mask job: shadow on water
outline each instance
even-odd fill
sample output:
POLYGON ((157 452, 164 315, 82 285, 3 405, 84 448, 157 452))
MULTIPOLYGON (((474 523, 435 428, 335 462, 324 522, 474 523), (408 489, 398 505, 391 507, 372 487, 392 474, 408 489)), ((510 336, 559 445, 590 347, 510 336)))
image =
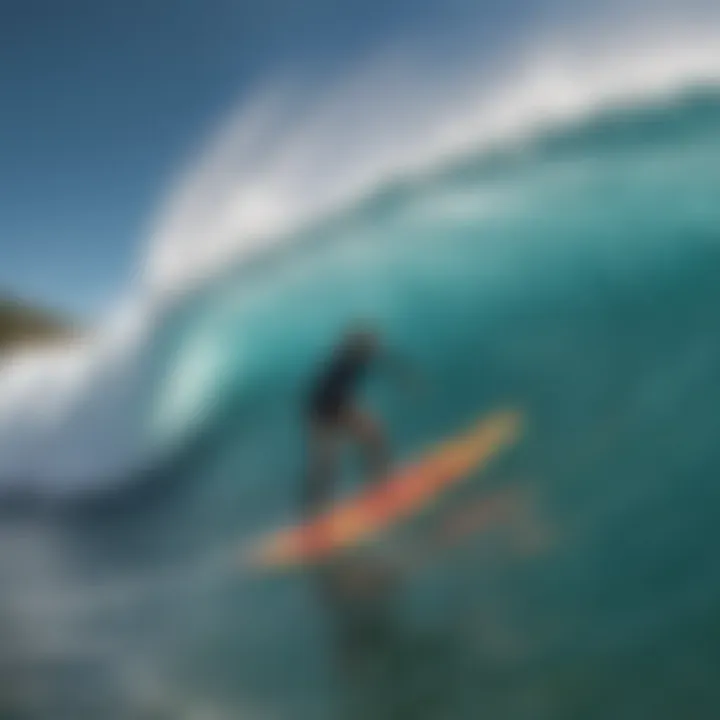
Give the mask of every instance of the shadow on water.
POLYGON ((452 678, 458 676, 453 667, 458 659, 446 637, 412 629, 403 619, 398 595, 402 592, 402 577, 389 566, 383 566, 376 562, 356 558, 316 572, 313 585, 319 601, 325 608, 325 619, 330 627, 332 662, 336 678, 335 716, 344 720, 359 720, 370 717, 380 720, 430 719, 450 710, 453 696, 452 678))
POLYGON ((333 622, 337 678, 337 703, 332 717, 342 720, 358 720, 372 717, 381 720, 470 720, 480 716, 518 720, 601 720, 607 718, 691 717, 700 720, 711 720, 720 701, 720 692, 714 679, 719 666, 720 615, 714 610, 635 646, 567 656, 500 659, 486 648, 481 636, 474 642, 469 636, 470 629, 462 620, 431 629, 414 627, 403 618, 396 600, 401 588, 395 587, 393 591, 363 602, 335 594, 327 619, 333 622))

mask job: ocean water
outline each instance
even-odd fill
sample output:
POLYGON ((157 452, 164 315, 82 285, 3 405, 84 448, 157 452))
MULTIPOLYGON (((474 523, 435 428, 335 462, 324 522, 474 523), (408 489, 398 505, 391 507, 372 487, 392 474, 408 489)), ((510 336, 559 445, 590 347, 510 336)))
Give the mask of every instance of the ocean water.
MULTIPOLYGON (((135 361, 134 417, 149 452, 135 469, 38 503, 24 496, 4 513, 0 533, 2 631, 0 717, 63 720, 131 718, 371 718, 534 720, 716 718, 720 710, 720 568, 715 557, 718 535, 720 451, 717 439, 720 398, 720 93, 700 84, 643 104, 603 110, 494 148, 464 153, 411 178, 385 182, 362 200, 303 227, 295 239, 225 269, 184 296, 158 319, 135 361), (394 348, 412 360, 424 378, 422 393, 407 393, 380 377, 371 380, 365 401, 383 418, 399 461, 501 407, 521 410, 526 425, 520 442, 417 519, 383 538, 374 551, 397 571, 397 581, 381 601, 326 597, 314 573, 262 574, 239 566, 242 544, 295 516, 304 466, 303 401, 309 379, 349 320, 372 318, 394 348)), ((350 457, 344 491, 352 487, 358 473, 350 457)))

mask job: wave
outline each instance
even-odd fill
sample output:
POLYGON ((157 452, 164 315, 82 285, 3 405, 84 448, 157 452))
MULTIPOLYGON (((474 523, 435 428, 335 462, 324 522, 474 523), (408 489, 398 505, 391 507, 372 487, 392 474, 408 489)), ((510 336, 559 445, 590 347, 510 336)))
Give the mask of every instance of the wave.
MULTIPOLYGON (((7 360, 0 375, 0 485, 24 492, 74 496, 129 476, 156 454, 162 455, 207 422, 228 383, 247 393, 250 376, 257 387, 268 353, 294 343, 309 359, 324 333, 296 319, 272 327, 266 311, 254 317, 259 294, 275 294, 275 308, 292 298, 293 278, 323 273, 330 261, 340 287, 373 233, 386 238, 390 233, 382 218, 392 206, 393 230, 416 234, 433 222, 482 223, 490 238, 493 218, 524 216, 528 185, 541 186, 540 150, 564 148, 566 156, 586 163, 588 135, 595 133, 599 153, 608 147, 601 128, 621 125, 629 146, 643 142, 675 113, 688 104, 676 99, 696 86, 713 87, 720 78, 720 46, 710 32, 696 31, 692 38, 657 36, 653 42, 635 43, 631 54, 609 46, 595 56, 554 45, 523 53, 503 71, 469 70, 447 83, 413 77, 413 63, 406 55, 385 56, 324 92, 290 92, 279 85, 244 103, 169 195, 151 235, 142 276, 96 336, 65 350, 17 356, 7 360), (331 261, 303 256, 307 247, 322 240, 336 247, 331 261), (270 256, 285 263, 271 284, 268 273, 253 273, 257 263, 270 256), (242 287, 220 292, 218 275, 229 272, 243 272, 242 287), (643 112, 649 120, 632 135, 626 120, 643 112), (507 158, 500 173, 492 161, 499 155, 507 158), (230 329, 228 342, 217 343, 218 333, 230 329), (522 173, 509 161, 523 156, 522 173)), ((418 251, 398 240, 394 255, 376 243, 373 252, 384 260, 372 272, 418 251)), ((376 311, 392 289, 370 301, 348 301, 328 323, 335 322, 351 307, 376 311)), ((715 112, 714 90, 691 102, 695 118, 703 106, 715 112)), ((486 241, 495 253, 506 241, 486 241)), ((587 202, 602 203, 590 187, 587 202)), ((266 366, 266 377, 279 380, 266 366)))
POLYGON ((457 77, 448 78, 442 73, 419 83, 412 57, 384 57, 334 86, 313 92, 310 99, 281 87, 267 89, 257 98, 246 100, 170 195, 152 233, 146 263, 146 283, 163 291, 184 287, 215 272, 228 258, 249 257, 298 234, 299 228, 356 203, 399 178, 413 178, 500 145, 516 145, 560 127, 570 127, 610 108, 631 108, 662 97, 671 97, 690 85, 720 82, 720 55, 716 36, 697 29, 691 38, 659 36, 649 39, 607 43, 594 56, 574 45, 555 43, 517 51, 519 59, 493 67, 491 78, 486 64, 473 63, 457 77))

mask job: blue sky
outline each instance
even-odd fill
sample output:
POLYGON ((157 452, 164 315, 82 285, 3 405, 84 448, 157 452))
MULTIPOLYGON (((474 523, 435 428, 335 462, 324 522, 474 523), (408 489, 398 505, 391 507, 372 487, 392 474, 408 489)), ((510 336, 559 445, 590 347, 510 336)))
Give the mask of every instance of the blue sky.
MULTIPOLYGON (((276 72, 338 72, 343 65, 401 31, 426 32, 440 38, 453 17, 477 11, 481 4, 460 0, 266 0, 251 3, 234 0, 4 0, 0 14, 0 292, 8 291, 88 318, 109 304, 135 271, 139 247, 147 240, 148 225, 170 182, 231 107, 265 77, 276 72)), ((483 10, 488 39, 496 29, 501 11, 483 10)))

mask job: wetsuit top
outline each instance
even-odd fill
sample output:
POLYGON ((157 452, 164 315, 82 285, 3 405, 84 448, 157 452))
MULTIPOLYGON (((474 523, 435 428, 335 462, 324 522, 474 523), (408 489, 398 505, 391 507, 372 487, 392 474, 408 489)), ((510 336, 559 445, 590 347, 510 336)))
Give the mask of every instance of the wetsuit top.
POLYGON ((375 356, 375 352, 359 352, 353 348, 345 346, 339 348, 316 382, 311 394, 310 405, 311 414, 317 419, 326 420, 333 420, 338 418, 349 405, 358 386, 364 378, 375 356))

